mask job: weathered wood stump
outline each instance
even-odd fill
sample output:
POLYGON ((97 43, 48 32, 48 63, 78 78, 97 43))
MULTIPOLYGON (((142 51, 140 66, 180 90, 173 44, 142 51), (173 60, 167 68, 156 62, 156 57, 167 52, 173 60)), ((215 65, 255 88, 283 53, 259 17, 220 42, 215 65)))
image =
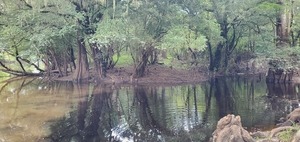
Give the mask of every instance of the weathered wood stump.
POLYGON ((212 142, 266 142, 279 142, 281 141, 280 136, 283 132, 287 132, 291 133, 292 136, 289 141, 294 142, 300 142, 300 132, 299 128, 300 120, 300 108, 298 108, 293 111, 286 117, 284 122, 278 127, 273 129, 270 131, 265 131, 263 132, 259 131, 252 133, 251 134, 242 127, 241 120, 240 116, 228 115, 220 119, 218 122, 216 130, 213 132, 212 137, 210 140, 212 142), (298 125, 298 127, 295 126, 298 125))
POLYGON ((242 127, 241 120, 240 116, 228 115, 218 121, 217 127, 215 131, 214 130, 213 135, 210 141, 215 142, 255 142, 255 141, 246 130, 242 127))

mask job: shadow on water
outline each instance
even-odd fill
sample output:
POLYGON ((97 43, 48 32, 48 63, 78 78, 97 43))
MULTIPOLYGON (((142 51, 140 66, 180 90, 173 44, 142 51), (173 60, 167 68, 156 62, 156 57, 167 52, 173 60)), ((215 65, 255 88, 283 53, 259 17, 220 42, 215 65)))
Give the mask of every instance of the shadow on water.
MULTIPOLYGON (((250 131, 263 130, 267 130, 273 128, 279 118, 284 116, 295 108, 299 106, 299 85, 291 84, 282 85, 276 84, 267 84, 259 78, 238 78, 216 78, 201 84, 172 86, 107 86, 103 85, 62 83, 57 82, 51 83, 32 83, 32 84, 41 86, 44 90, 39 90, 36 94, 46 93, 56 94, 57 98, 62 97, 66 98, 58 101, 72 101, 71 105, 63 105, 57 108, 69 107, 62 118, 60 114, 59 119, 46 120, 50 128, 50 134, 44 140, 46 141, 65 142, 74 141, 74 142, 107 141, 208 141, 216 126, 218 120, 229 113, 241 116, 243 125, 250 131)), ((37 102, 41 99, 34 99, 38 101, 31 104, 33 108, 37 107, 42 108, 48 107, 52 102, 37 102)), ((20 85, 16 87, 18 91, 27 92, 29 83, 21 81, 20 85)), ((4 83, 0 84, 2 94, 11 85, 4 83)), ((15 103, 23 105, 24 95, 15 103)), ((35 95, 36 98, 41 98, 46 96, 35 95)), ((13 110, 17 111, 23 107, 19 107, 13 110)), ((40 119, 37 115, 34 119, 40 119)), ((55 103, 59 103, 56 99, 55 103)))

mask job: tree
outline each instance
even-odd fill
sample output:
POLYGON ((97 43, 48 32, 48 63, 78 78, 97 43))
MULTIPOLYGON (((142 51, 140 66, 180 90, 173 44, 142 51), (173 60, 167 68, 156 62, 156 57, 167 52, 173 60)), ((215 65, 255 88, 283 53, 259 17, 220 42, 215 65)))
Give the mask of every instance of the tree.
MULTIPOLYGON (((46 71, 50 74, 53 70, 57 70, 60 76, 67 75, 67 71, 69 62, 74 62, 73 47, 73 40, 72 35, 75 31, 75 24, 72 19, 76 13, 75 11, 68 1, 59 1, 55 0, 40 2, 42 1, 26 1, 24 0, 20 1, 3 1, 3 5, 5 5, 1 16, 2 34, 3 32, 2 42, 6 44, 2 51, 11 56, 15 56, 17 63, 18 61, 24 75, 28 74, 26 70, 27 67, 23 66, 23 62, 32 66, 38 71, 44 73, 43 66, 39 67, 42 61, 45 65, 46 71), (9 46, 7 40, 10 39, 12 41, 9 46), (17 38, 21 39, 19 43, 17 38), (6 32, 12 33, 10 35, 6 32), (16 54, 10 54, 14 52, 16 54)), ((14 72, 19 73, 16 75, 21 75, 18 70, 14 70, 14 72)), ((4 67, 6 71, 10 69, 4 67)), ((10 56, 6 59, 9 60, 10 56)), ((7 67, 5 64, 2 65, 7 67)))
POLYGON ((206 41, 205 37, 193 29, 191 29, 190 30, 189 25, 185 25, 183 24, 181 25, 177 25, 171 28, 168 32, 163 38, 161 47, 164 48, 169 49, 171 53, 173 51, 178 60, 179 58, 180 60, 180 53, 185 53, 185 51, 190 51, 192 55, 192 59, 191 63, 197 62, 196 61, 198 57, 197 54, 197 52, 201 52, 205 50, 206 46, 206 41))
POLYGON ((92 48, 92 54, 95 66, 94 70, 97 74, 96 77, 100 77, 97 79, 101 79, 101 77, 105 77, 106 70, 114 68, 120 56, 120 52, 125 48, 128 43, 125 42, 131 37, 127 34, 128 31, 126 30, 127 26, 126 22, 121 19, 112 19, 111 20, 109 16, 107 16, 103 18, 103 19, 98 25, 98 27, 95 33, 89 40, 90 45, 92 48), (113 56, 117 53, 117 60, 113 60, 113 56))
POLYGON ((255 53, 260 50, 268 49, 276 44, 287 43, 295 46, 299 40, 300 35, 299 24, 295 21, 299 20, 299 2, 279 0, 242 0, 238 1, 230 0, 154 0, 150 1, 144 0, 115 0, 111 1, 101 0, 47 0, 43 1, 35 0, 0 0, 0 31, 1 35, 0 40, 1 44, 0 49, 3 58, 0 62, 1 70, 18 75, 33 75, 32 70, 41 74, 45 72, 49 75, 56 72, 59 77, 72 75, 72 79, 77 82, 87 81, 91 79, 90 70, 92 67, 95 79, 100 80, 106 76, 106 70, 113 68, 117 61, 112 58, 116 55, 120 56, 122 49, 126 49, 126 53, 131 54, 134 64, 134 77, 141 77, 145 75, 145 71, 148 65, 157 63, 160 50, 166 50, 182 61, 197 65, 198 61, 209 59, 209 70, 224 73, 228 72, 228 67, 238 60, 234 55, 243 52, 255 53), (17 66, 9 66, 8 60, 15 62, 17 66))
POLYGON ((292 1, 290 7, 291 5, 291 29, 290 33, 291 37, 291 45, 294 46, 299 46, 300 30, 300 23, 299 25, 300 17, 300 2, 298 1, 292 1))
MULTIPOLYGON (((1 15, 0 19, 1 23, 0 25, 1 27, 0 31, 3 36, 0 38, 0 42, 3 43, 0 52, 6 56, 1 63, 2 68, 1 70, 8 73, 18 75, 39 75, 34 73, 29 72, 24 64, 25 63, 30 66, 34 66, 39 71, 43 72, 43 70, 39 68, 36 64, 30 61, 30 46, 28 43, 29 37, 31 36, 31 32, 26 32, 29 28, 25 22, 26 18, 30 15, 25 11, 32 8, 25 5, 23 1, 14 3, 9 1, 0 1, 0 5, 4 7, 1 10, 1 15), (6 62, 13 57, 18 66, 6 66, 6 62), (24 11, 26 12, 20 12, 24 11)), ((37 54, 32 54, 31 58, 35 58, 37 54)))
MULTIPOLYGON (((227 68, 230 57, 233 52, 238 46, 240 42, 245 36, 249 31, 248 29, 256 25, 260 25, 265 22, 257 18, 267 18, 272 15, 268 15, 260 14, 259 16, 255 15, 253 10, 260 6, 260 5, 269 4, 269 2, 264 2, 256 0, 254 1, 237 1, 227 0, 225 1, 211 0, 209 5, 207 7, 208 15, 208 21, 212 21, 211 16, 216 20, 217 25, 220 29, 220 34, 221 40, 218 39, 214 53, 212 53, 212 40, 210 35, 206 35, 208 43, 207 44, 209 49, 210 55, 210 65, 209 69, 212 71, 221 69, 223 70, 227 68)), ((206 29, 211 29, 209 26, 217 26, 214 24, 210 24, 206 29)), ((272 10, 276 10, 274 6, 272 10)))
POLYGON ((290 44, 290 38, 289 40, 291 30, 292 18, 292 7, 293 1, 287 0, 289 1, 283 0, 279 0, 278 3, 280 6, 281 4, 281 10, 279 14, 278 15, 276 22, 276 35, 277 39, 275 40, 277 41, 276 45, 279 46, 286 46, 290 44))
MULTIPOLYGON (((89 13, 92 8, 90 1, 85 2, 82 0, 75 0, 71 2, 76 8, 75 7, 77 14, 78 12, 80 16, 76 18, 78 28, 77 31, 76 38, 78 47, 77 56, 76 69, 73 75, 73 80, 77 82, 82 82, 88 80, 90 76, 89 75, 89 67, 88 58, 85 40, 85 35, 87 34, 91 34, 94 32, 92 28, 91 29, 91 24, 92 24, 90 20, 89 13)), ((95 4, 97 3, 92 3, 95 4)))
MULTIPOLYGON (((129 6, 128 15, 128 22, 133 26, 130 26, 130 30, 133 35, 129 42, 130 50, 132 58, 134 62, 135 71, 133 75, 135 77, 142 77, 145 75, 145 71, 148 64, 149 58, 152 55, 156 54, 155 51, 156 45, 158 41, 157 40, 162 36, 160 35, 164 32, 163 27, 163 21, 162 16, 164 13, 160 13, 159 11, 163 3, 158 3, 158 1, 151 1, 151 2, 140 0, 142 1, 137 1, 128 5, 129 6)), ((155 60, 151 62, 156 62, 155 60)))
POLYGON ((156 46, 159 41, 162 37, 165 32, 166 20, 163 16, 165 16, 165 9, 168 5, 168 0, 161 3, 158 1, 146 2, 148 1, 126 1, 118 2, 114 1, 112 5, 112 10, 107 8, 106 18, 100 24, 97 29, 97 32, 94 38, 98 39, 97 43, 101 45, 101 50, 103 51, 103 46, 109 47, 106 49, 114 49, 111 44, 117 45, 113 43, 122 42, 129 50, 131 55, 134 62, 135 70, 134 77, 141 77, 145 75, 145 71, 149 61, 150 56, 153 56, 153 61, 149 62, 154 64, 157 60, 156 46), (107 34, 103 33, 105 28, 113 29, 115 30, 109 30, 107 34))

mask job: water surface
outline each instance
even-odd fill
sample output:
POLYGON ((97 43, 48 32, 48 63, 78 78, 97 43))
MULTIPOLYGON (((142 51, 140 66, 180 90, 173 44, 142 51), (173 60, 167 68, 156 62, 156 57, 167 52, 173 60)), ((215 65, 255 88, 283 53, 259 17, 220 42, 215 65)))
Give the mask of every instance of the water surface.
POLYGON ((241 116, 243 125, 248 131, 265 130, 273 128, 280 117, 284 116, 298 106, 299 89, 299 85, 267 85, 264 80, 257 78, 221 78, 215 79, 199 84, 170 86, 158 85, 111 86, 107 85, 83 84, 74 84, 70 82, 43 82, 39 79, 28 78, 22 79, 5 81, 0 84, 0 142, 31 141, 79 141, 164 141, 208 141, 220 118, 230 113, 241 116))

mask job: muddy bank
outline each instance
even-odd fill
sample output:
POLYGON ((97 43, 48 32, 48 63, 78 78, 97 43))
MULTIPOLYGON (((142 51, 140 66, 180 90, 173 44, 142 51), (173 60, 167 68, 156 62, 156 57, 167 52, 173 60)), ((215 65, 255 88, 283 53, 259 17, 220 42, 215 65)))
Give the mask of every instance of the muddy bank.
MULTIPOLYGON (((116 67, 113 69, 107 71, 106 76, 99 80, 95 79, 92 77, 87 81, 92 82, 106 84, 153 84, 157 83, 166 84, 178 84, 195 83, 202 82, 214 77, 221 76, 252 76, 259 75, 263 78, 267 77, 267 82, 272 83, 300 83, 299 69, 298 65, 292 64, 287 61, 283 59, 276 59, 261 57, 255 57, 257 58, 252 58, 235 62, 229 65, 227 71, 222 71, 210 72, 205 65, 201 65, 198 67, 192 67, 185 69, 174 68, 171 66, 167 66, 163 64, 149 65, 146 69, 144 77, 136 78, 133 77, 134 69, 132 66, 124 67, 116 67)), ((68 81, 73 81, 71 72, 69 76, 61 77, 54 75, 47 79, 51 80, 68 81)), ((89 75, 96 76, 96 74, 92 72, 92 68, 89 75)))
MULTIPOLYGON (((107 84, 153 84, 157 83, 166 84, 176 84, 195 83, 202 82, 207 80, 212 77, 213 77, 213 74, 204 71, 200 71, 196 69, 176 69, 162 65, 152 65, 152 66, 147 67, 145 76, 140 78, 134 78, 133 76, 134 68, 130 67, 121 67, 110 70, 107 71, 107 76, 98 81, 93 78, 92 77, 89 81, 91 82, 107 84)), ((70 74, 69 76, 63 77, 56 77, 50 78, 51 80, 68 81, 72 81, 72 77, 70 74)), ((93 72, 90 73, 93 74, 93 72)))
MULTIPOLYGON (((240 72, 233 72, 229 73, 221 72, 210 72, 207 68, 201 67, 193 67, 187 69, 183 69, 173 68, 168 66, 162 65, 151 65, 146 68, 145 75, 144 77, 136 78, 133 77, 134 69, 133 67, 117 67, 113 69, 107 71, 106 77, 103 77, 100 81, 93 78, 89 78, 89 82, 92 82, 106 84, 154 84, 158 83, 163 84, 184 84, 197 83, 205 81, 211 78, 222 76, 251 76, 262 75, 263 78, 268 68, 262 68, 263 65, 256 66, 252 67, 252 71, 248 70, 244 70, 240 72)), ((72 77, 73 76, 69 75, 70 76, 60 77, 55 76, 48 79, 50 80, 67 81, 72 81, 72 77)), ((245 68, 242 64, 240 68, 245 68)), ((94 72, 89 72, 93 76, 94 72)))

